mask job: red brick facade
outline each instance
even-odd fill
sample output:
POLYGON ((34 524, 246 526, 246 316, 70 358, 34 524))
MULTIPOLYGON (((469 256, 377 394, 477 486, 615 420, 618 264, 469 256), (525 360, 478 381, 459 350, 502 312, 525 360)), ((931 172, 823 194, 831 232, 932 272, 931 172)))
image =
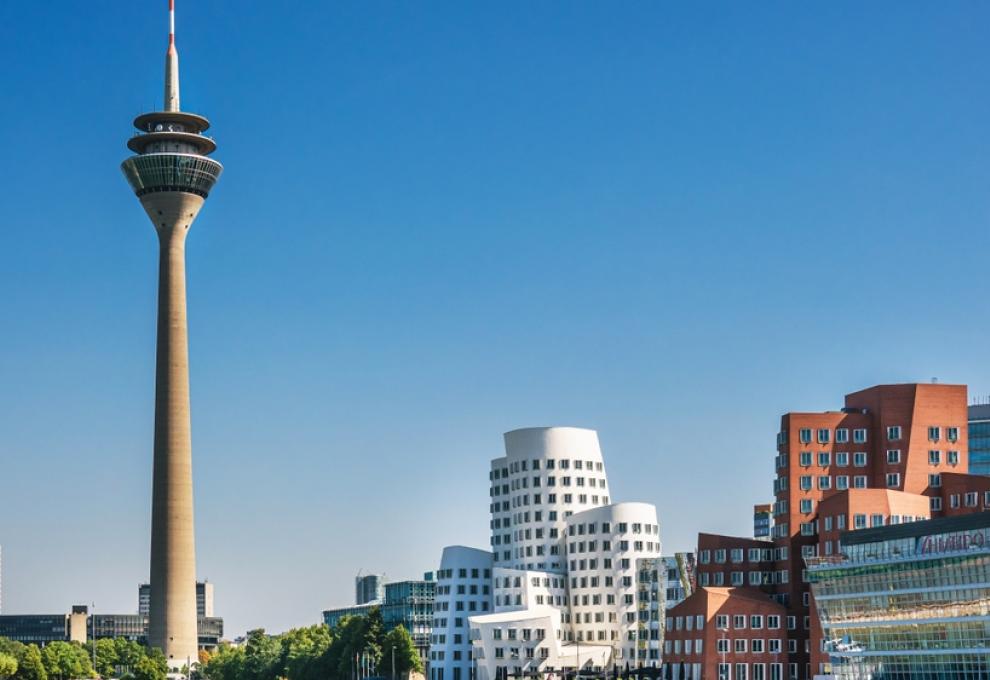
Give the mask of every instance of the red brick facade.
POLYGON ((786 611, 759 591, 745 588, 702 588, 668 611, 663 655, 668 678, 690 680, 719 680, 719 664, 729 664, 731 672, 728 677, 745 677, 749 680, 779 680, 786 677, 786 611), (745 674, 739 672, 739 665, 746 665, 745 674))
MULTIPOLYGON (((990 509, 990 478, 967 475, 968 465, 967 401, 965 385, 909 384, 879 386, 847 395, 842 411, 821 413, 789 413, 782 416, 777 442, 773 542, 704 534, 698 534, 698 587, 745 587, 753 595, 778 603, 786 609, 785 678, 811 679, 827 661, 821 651, 821 634, 803 569, 805 556, 837 553, 841 531, 990 509)), ((740 597, 734 589, 726 597, 740 597)))

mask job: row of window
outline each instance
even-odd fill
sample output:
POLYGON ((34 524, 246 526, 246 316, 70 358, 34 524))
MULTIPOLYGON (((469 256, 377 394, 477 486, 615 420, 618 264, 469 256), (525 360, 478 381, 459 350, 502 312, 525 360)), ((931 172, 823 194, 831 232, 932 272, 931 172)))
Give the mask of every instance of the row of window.
MULTIPOLYGON (((586 486, 591 487, 606 488, 606 478, 562 476, 560 480, 560 486, 569 487, 573 485, 580 487, 586 486)), ((511 484, 494 484, 490 489, 490 496, 509 495, 511 491, 515 491, 530 488, 530 477, 511 480, 511 484)), ((537 476, 532 477, 532 488, 541 488, 542 486, 553 487, 557 486, 558 478, 552 474, 544 478, 537 476)))
MULTIPOLYGON (((828 428, 817 428, 814 432, 816 441, 821 444, 829 444, 832 440, 832 430, 828 428)), ((903 430, 900 425, 886 427, 887 440, 892 441, 902 440, 903 430)), ((865 443, 867 439, 867 428, 857 428, 852 430, 852 443, 865 443)), ((935 442, 942 440, 942 426, 928 426, 928 440, 935 442)), ((848 443, 850 431, 848 428, 837 428, 834 432, 836 443, 848 443)), ((959 438, 959 426, 944 427, 946 439, 951 442, 956 442, 959 438)), ((800 428, 799 433, 799 442, 804 443, 812 443, 813 428, 800 428)), ((787 438, 778 436, 778 444, 782 444, 787 438)))
MULTIPOLYGON (((460 568, 456 570, 457 572, 457 578, 463 579, 467 578, 470 572, 470 578, 475 579, 482 578, 486 580, 491 578, 491 570, 486 568, 482 570, 475 568, 468 569, 466 568, 460 568)), ((436 573, 437 581, 454 578, 455 569, 451 568, 447 569, 439 569, 436 573)))
MULTIPOLYGON (((508 467, 490 471, 488 479, 508 478, 511 473, 525 472, 531 469, 535 471, 541 469, 541 460, 536 458, 531 461, 524 460, 511 462, 508 467)), ((577 470, 585 470, 603 472, 603 463, 599 461, 586 461, 575 459, 572 467, 577 470)), ((572 461, 568 459, 555 459, 551 458, 543 461, 543 468, 548 470, 557 469, 570 469, 572 461)))
MULTIPOLYGON (((755 570, 747 572, 739 571, 730 572, 729 584, 733 586, 741 586, 746 585, 746 574, 749 574, 748 580, 750 586, 787 584, 789 580, 789 573, 787 569, 775 571, 761 571, 755 570)), ((702 572, 698 574, 698 579, 701 586, 713 586, 720 587, 726 585, 726 572, 702 572)))
POLYGON ((714 552, 714 562, 719 564, 726 563, 727 555, 732 563, 741 563, 745 561, 754 562, 760 562, 786 560, 788 552, 787 546, 777 548, 752 548, 746 549, 740 548, 711 550, 707 549, 699 551, 699 564, 710 564, 714 552))

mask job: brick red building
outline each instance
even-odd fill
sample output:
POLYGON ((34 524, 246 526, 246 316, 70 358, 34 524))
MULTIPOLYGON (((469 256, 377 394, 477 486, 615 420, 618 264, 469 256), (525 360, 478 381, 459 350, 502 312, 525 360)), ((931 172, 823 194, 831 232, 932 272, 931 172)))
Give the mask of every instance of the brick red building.
POLYGON ((707 587, 698 589, 690 596, 667 612, 664 648, 665 676, 672 680, 717 680, 722 677, 745 678, 749 680, 782 680, 784 673, 786 637, 785 624, 786 610, 760 592, 744 588, 707 587))
MULTIPOLYGON (((968 476, 967 395, 965 386, 932 384, 881 385, 847 395, 843 409, 833 412, 784 414, 776 442, 772 542, 699 533, 697 577, 699 587, 734 587, 748 591, 750 600, 759 596, 785 607, 786 656, 783 679, 806 680, 821 672, 828 660, 821 651, 821 636, 808 584, 804 577, 804 558, 838 550, 838 534, 842 531, 990 509, 990 478, 968 476)), ((753 680, 751 675, 741 679, 732 673, 731 680, 753 680)), ((737 590, 727 597, 743 597, 737 590)))

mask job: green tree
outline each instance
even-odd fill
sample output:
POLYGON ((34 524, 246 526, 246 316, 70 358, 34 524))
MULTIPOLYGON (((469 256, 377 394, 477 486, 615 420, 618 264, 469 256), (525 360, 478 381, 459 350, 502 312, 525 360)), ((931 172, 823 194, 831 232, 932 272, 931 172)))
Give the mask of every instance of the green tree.
POLYGON ((93 650, 94 644, 96 649, 95 656, 96 660, 95 665, 95 671, 100 677, 107 678, 115 677, 116 668, 119 664, 119 658, 115 639, 104 638, 87 643, 84 647, 88 657, 93 658, 93 650))
POLYGON ((16 680, 48 680, 48 675, 45 669, 41 653, 39 649, 36 645, 20 645, 21 650, 16 656, 18 663, 18 669, 15 676, 16 680))
POLYGON ((148 654, 147 648, 137 642, 121 638, 117 638, 112 641, 114 646, 114 652, 117 660, 116 663, 125 673, 131 673, 139 661, 148 654))
POLYGON ((413 671, 423 673, 423 663, 410 635, 406 628, 400 625, 394 628, 385 635, 382 647, 382 658, 381 671, 387 671, 388 676, 399 678, 403 673, 413 671))
POLYGON ((328 668, 324 662, 324 658, 332 643, 332 639, 329 628, 323 624, 291 630, 280 636, 282 652, 279 664, 280 675, 290 680, 324 680, 327 676, 328 668))
POLYGON ((69 680, 77 678, 93 677, 94 673, 89 657, 80 644, 60 641, 48 643, 41 653, 42 661, 49 678, 56 678, 60 680, 69 680))
POLYGON ((153 656, 143 656, 134 666, 132 670, 132 674, 135 680, 166 680, 167 674, 167 666, 163 655, 161 659, 157 659, 153 656))
POLYGON ((206 680, 242 680, 243 674, 245 653, 243 647, 234 647, 224 644, 219 647, 216 653, 212 655, 201 670, 206 680))
POLYGON ((0 680, 5 680, 16 674, 18 667, 18 663, 16 657, 10 654, 0 652, 0 680))

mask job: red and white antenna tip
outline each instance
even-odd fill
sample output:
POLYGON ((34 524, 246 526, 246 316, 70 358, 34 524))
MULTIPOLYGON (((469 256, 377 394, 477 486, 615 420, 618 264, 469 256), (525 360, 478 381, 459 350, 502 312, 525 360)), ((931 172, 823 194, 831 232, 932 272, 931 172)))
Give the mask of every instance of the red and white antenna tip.
POLYGON ((169 43, 170 47, 174 45, 175 39, 175 21, 174 4, 174 0, 169 0, 169 43))

